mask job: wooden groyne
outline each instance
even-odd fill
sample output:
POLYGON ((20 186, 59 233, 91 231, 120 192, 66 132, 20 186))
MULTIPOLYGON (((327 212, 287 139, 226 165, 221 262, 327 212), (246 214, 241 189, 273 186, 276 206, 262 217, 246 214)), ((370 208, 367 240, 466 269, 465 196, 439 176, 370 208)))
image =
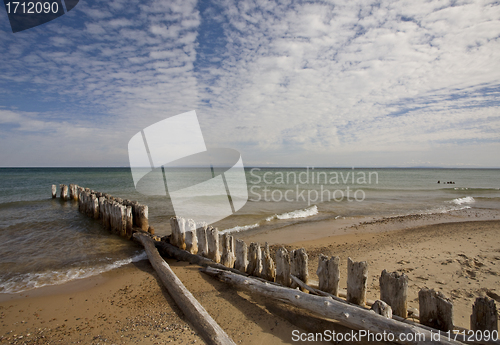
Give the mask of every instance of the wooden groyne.
MULTIPOLYGON (((428 344, 432 334, 439 335, 439 340, 433 339, 432 344, 500 344, 498 337, 498 313, 494 300, 487 297, 478 297, 473 306, 470 321, 470 330, 455 326, 453 322, 453 302, 440 292, 423 287, 418 293, 419 310, 408 308, 408 277, 403 273, 382 271, 379 280, 381 297, 375 301, 367 299, 366 295, 369 272, 368 262, 348 258, 346 275, 347 289, 343 290, 339 286, 341 273, 339 269, 339 257, 320 254, 316 273, 318 285, 309 270, 307 253, 303 247, 289 251, 283 247, 278 248, 273 257, 267 243, 263 246, 254 242, 249 244, 226 233, 222 234, 214 227, 179 217, 171 217, 170 222, 172 234, 161 238, 154 236, 154 230, 148 223, 148 207, 137 202, 114 197, 72 184, 68 186, 60 185, 60 198, 64 201, 78 201, 79 212, 99 221, 112 232, 130 239, 136 231, 148 236, 161 254, 205 267, 203 272, 239 288, 302 308, 329 319, 335 319, 347 327, 366 330, 376 333, 388 331, 396 335, 394 342, 409 344, 428 344), (403 334, 427 334, 423 343, 416 337, 411 340, 402 341, 396 336, 403 334), (482 337, 486 331, 493 336, 486 339, 482 337)), ((57 187, 52 185, 52 198, 57 197, 57 187)), ((146 247, 145 238, 140 242, 146 247)), ((198 315, 193 317, 195 326, 198 315)), ((150 262, 153 253, 150 248, 150 262)), ((211 323, 207 318, 205 322, 211 323)))
MULTIPOLYGON (((99 192, 73 184, 67 185, 59 184, 60 197, 62 201, 73 201, 78 202, 78 210, 89 217, 100 221, 106 229, 113 233, 119 235, 128 239, 132 239, 133 232, 138 231, 143 231, 154 235, 154 228, 149 225, 149 211, 147 205, 143 205, 136 201, 114 197, 106 193, 99 192)), ((52 184, 52 198, 56 198, 57 194, 57 186, 52 184)))
MULTIPOLYGON (((462 343, 489 344, 499 344, 499 341, 480 339, 482 334, 474 332, 478 330, 498 333, 498 314, 494 300, 487 297, 477 298, 472 310, 470 330, 455 326, 453 322, 453 302, 440 292, 430 289, 424 288, 419 291, 419 311, 413 308, 408 308, 408 277, 403 273, 382 271, 379 279, 380 289, 380 299, 375 301, 367 300, 366 295, 368 276, 368 265, 367 261, 357 262, 348 257, 347 282, 347 290, 340 289, 339 257, 330 257, 320 254, 316 273, 319 283, 315 288, 308 283, 313 280, 308 269, 308 257, 306 251, 302 248, 289 251, 283 247, 278 248, 273 260, 267 242, 263 247, 258 243, 245 244, 241 239, 236 240, 229 234, 220 234, 216 228, 178 217, 174 217, 170 219, 172 231, 170 242, 182 252, 193 246, 186 242, 197 243, 197 248, 206 248, 197 252, 189 251, 186 255, 200 257, 226 267, 229 271, 222 270, 199 260, 207 268, 203 271, 226 282, 247 290, 280 300, 295 300, 303 298, 295 289, 302 290, 300 293, 316 294, 322 297, 326 306, 333 301, 340 301, 333 309, 345 306, 341 315, 352 313, 352 307, 372 310, 370 314, 362 313, 364 328, 357 319, 341 316, 335 318, 348 327, 371 330, 375 332, 391 329, 405 330, 412 333, 416 330, 429 333, 440 334, 442 341, 433 343, 451 344, 462 343), (294 289, 289 292, 271 287, 276 285, 294 289), (388 323, 381 322, 379 316, 392 320, 388 323), (452 340, 447 342, 449 333, 452 340), (418 320, 418 323, 409 319, 418 320)), ((309 308, 307 303, 293 304, 329 318, 339 314, 338 310, 325 312, 329 308, 309 308)), ((198 261, 170 250, 170 255, 182 260, 193 262, 198 261)), ((316 304, 318 300, 311 300, 311 306, 316 304)), ((166 237, 161 241, 167 241, 166 237)))

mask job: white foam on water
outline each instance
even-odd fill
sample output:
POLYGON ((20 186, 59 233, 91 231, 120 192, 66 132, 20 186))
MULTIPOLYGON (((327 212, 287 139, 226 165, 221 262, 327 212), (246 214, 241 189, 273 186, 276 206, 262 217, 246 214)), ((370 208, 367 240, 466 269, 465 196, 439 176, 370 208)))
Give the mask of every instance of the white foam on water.
POLYGON ((452 200, 451 203, 453 203, 457 205, 468 204, 476 202, 474 198, 470 196, 465 196, 467 197, 457 198, 452 200))
MULTIPOLYGON (((266 218, 267 222, 277 219, 281 220, 288 219, 304 218, 312 216, 318 214, 318 209, 316 205, 310 207, 305 209, 296 210, 289 212, 281 214, 276 214, 272 216, 266 218)), ((256 223, 254 224, 242 226, 238 226, 220 231, 220 233, 231 233, 244 231, 256 228, 260 226, 260 223, 256 223)))
POLYGON ((86 278, 100 274, 122 266, 134 262, 148 259, 146 254, 143 250, 141 253, 126 259, 118 260, 112 263, 96 267, 82 268, 72 268, 60 271, 56 270, 48 272, 38 273, 28 273, 11 278, 3 282, 0 281, 0 293, 17 293, 38 288, 49 285, 59 285, 73 280, 86 278))
POLYGON ((242 226, 236 226, 232 228, 220 231, 220 233, 231 233, 244 231, 258 227, 261 224, 257 223, 255 224, 248 225, 242 226))
POLYGON ((266 221, 271 221, 275 219, 283 220, 285 219, 289 219, 304 218, 316 215, 319 213, 316 205, 314 205, 310 207, 305 209, 296 210, 278 215, 276 214, 270 217, 266 218, 266 221))

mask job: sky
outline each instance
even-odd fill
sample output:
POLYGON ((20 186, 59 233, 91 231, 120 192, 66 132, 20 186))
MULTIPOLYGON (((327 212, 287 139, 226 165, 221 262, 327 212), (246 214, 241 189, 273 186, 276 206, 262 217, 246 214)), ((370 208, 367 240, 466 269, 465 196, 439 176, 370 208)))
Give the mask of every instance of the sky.
POLYGON ((21 32, 12 33, 6 11, 0 10, 0 157, 0 167, 19 166, 129 166, 127 143, 137 133, 156 122, 192 110, 196 111, 207 147, 224 147, 239 150, 246 166, 390 167, 500 167, 500 3, 496 1, 383 1, 361 0, 305 1, 154 0, 145 2, 124 0, 100 1, 80 0, 77 6, 65 15, 50 22, 21 32))

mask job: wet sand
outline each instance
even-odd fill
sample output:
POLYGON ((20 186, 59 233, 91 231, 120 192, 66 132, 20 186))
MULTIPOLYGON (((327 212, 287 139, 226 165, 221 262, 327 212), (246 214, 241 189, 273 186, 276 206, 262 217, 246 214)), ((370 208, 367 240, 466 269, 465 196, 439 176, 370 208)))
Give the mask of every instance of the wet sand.
MULTIPOLYGON (((442 291, 454 302, 456 326, 468 327, 471 307, 476 297, 487 294, 500 302, 500 220, 463 222, 463 217, 476 218, 461 215, 452 222, 424 225, 409 219, 372 220, 346 229, 345 233, 333 236, 327 225, 309 223, 310 231, 317 231, 312 240, 306 240, 291 236, 282 237, 273 243, 283 243, 289 248, 305 248, 309 256, 309 272, 314 280, 319 253, 341 256, 341 287, 346 288, 347 256, 359 261, 364 260, 369 262, 368 298, 378 299, 378 278, 383 269, 404 271, 409 277, 409 306, 418 308, 417 292, 424 286, 442 291)), ((132 344, 191 344, 203 342, 186 320, 157 278, 148 261, 141 261, 91 278, 53 287, 48 287, 19 294, 0 296, 0 343, 5 344, 74 344, 132 344)), ((297 315, 285 306, 237 291, 200 273, 197 266, 168 259, 169 264, 185 285, 237 344, 291 344, 293 330, 316 331, 326 328, 341 331, 346 329, 336 323, 317 319, 309 315, 297 315)), ((270 234, 256 234, 252 240, 269 241, 270 234)), ((308 229, 288 229, 299 234, 308 229)), ((251 238, 244 238, 248 244, 251 238)))

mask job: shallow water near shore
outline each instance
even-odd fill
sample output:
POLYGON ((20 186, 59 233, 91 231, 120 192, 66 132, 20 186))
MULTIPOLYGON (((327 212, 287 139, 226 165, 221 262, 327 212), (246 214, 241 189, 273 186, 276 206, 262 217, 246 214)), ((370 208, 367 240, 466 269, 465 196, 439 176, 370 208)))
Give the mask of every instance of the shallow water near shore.
MULTIPOLYGON (((149 206, 150 221, 159 236, 170 233, 169 218, 175 214, 169 197, 145 196, 135 191, 129 168, 2 168, 0 172, 0 271, 0 293, 12 293, 90 276, 145 258, 144 251, 134 243, 108 233, 99 223, 79 213, 76 202, 64 202, 50 197, 50 186, 73 183, 119 197, 139 201, 149 206)), ((239 234, 286 229, 289 225, 313 223, 323 221, 342 222, 368 217, 377 218, 425 214, 444 215, 463 210, 472 210, 497 212, 500 208, 500 169, 386 169, 256 168, 247 168, 246 173, 250 201, 234 215, 213 224, 221 230, 239 234)))

